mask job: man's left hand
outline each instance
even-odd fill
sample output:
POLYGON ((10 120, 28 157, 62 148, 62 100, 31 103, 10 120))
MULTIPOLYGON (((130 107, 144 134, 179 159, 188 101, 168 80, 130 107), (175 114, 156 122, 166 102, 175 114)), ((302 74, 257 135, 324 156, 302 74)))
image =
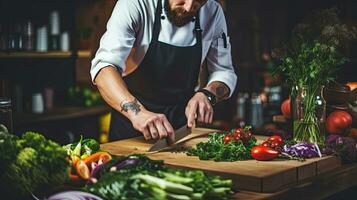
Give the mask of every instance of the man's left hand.
POLYGON ((195 123, 196 118, 198 122, 201 123, 207 124, 212 123, 213 117, 213 112, 214 114, 213 108, 205 94, 201 92, 197 92, 190 100, 188 103, 186 107, 185 112, 187 119, 187 124, 189 128, 194 127, 195 123))

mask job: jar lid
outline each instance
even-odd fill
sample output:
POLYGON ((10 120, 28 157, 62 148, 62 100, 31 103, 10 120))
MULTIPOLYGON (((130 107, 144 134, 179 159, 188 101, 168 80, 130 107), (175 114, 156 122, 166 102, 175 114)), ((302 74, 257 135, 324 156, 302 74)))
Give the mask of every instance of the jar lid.
POLYGON ((1 98, 0 96, 0 107, 10 107, 11 105, 11 99, 7 98, 1 98))

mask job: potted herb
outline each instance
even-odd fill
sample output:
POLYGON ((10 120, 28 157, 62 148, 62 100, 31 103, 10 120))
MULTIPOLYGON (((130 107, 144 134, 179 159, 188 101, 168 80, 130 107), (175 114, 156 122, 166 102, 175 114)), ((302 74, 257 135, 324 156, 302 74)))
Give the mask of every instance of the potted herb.
POLYGON ((355 38, 357 32, 355 28, 350 28, 346 25, 341 23, 338 18, 337 9, 333 8, 316 12, 313 16, 309 17, 305 22, 297 25, 293 31, 292 37, 283 48, 277 49, 273 52, 273 56, 278 59, 279 63, 275 71, 283 76, 291 89, 291 99, 293 123, 293 134, 294 140, 298 142, 305 141, 312 143, 324 143, 324 134, 326 106, 322 93, 324 86, 335 78, 335 73, 341 65, 348 61, 340 52, 341 47, 348 41, 355 38))

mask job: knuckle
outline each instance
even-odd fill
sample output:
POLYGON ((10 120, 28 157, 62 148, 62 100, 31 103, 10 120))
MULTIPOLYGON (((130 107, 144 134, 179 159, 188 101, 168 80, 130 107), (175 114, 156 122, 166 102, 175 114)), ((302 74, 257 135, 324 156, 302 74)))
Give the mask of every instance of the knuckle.
POLYGON ((166 120, 166 116, 164 114, 160 114, 159 116, 161 120, 166 120))

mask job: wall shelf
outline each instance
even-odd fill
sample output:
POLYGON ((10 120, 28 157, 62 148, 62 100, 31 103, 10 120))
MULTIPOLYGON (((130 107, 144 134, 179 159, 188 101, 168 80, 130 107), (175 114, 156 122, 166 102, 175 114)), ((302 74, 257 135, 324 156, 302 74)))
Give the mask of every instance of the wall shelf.
POLYGON ((0 58, 6 58, 10 59, 17 58, 70 58, 73 54, 73 52, 71 51, 61 52, 63 51, 56 51, 42 52, 38 52, 32 51, 30 52, 0 52, 0 58))
POLYGON ((21 125, 46 122, 61 120, 67 120, 82 117, 104 114, 110 112, 110 108, 109 107, 105 105, 100 105, 102 106, 86 107, 77 107, 73 106, 69 107, 58 107, 41 114, 25 113, 15 113, 14 116, 15 122, 17 125, 21 125))

